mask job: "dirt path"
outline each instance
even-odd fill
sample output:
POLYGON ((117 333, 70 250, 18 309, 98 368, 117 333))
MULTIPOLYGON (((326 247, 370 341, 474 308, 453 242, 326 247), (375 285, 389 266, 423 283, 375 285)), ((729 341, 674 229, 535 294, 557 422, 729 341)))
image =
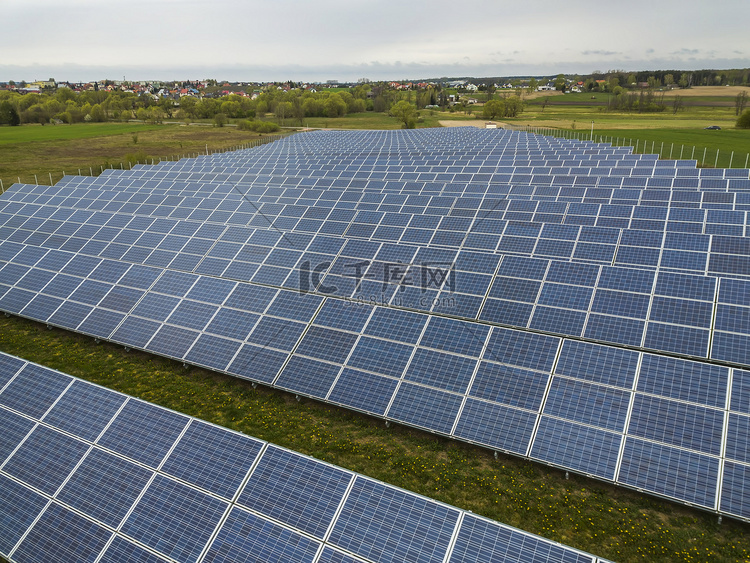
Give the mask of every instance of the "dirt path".
MULTIPOLYGON (((480 119, 475 120, 440 120, 439 122, 441 126, 446 127, 466 127, 485 128, 485 121, 480 119)), ((497 121, 493 121, 497 126, 497 128, 502 128, 507 127, 505 123, 497 121)))
POLYGON ((677 95, 684 97, 711 96, 735 96, 741 92, 747 92, 750 96, 750 87, 742 86, 698 86, 686 89, 676 89, 666 92, 664 96, 677 95))

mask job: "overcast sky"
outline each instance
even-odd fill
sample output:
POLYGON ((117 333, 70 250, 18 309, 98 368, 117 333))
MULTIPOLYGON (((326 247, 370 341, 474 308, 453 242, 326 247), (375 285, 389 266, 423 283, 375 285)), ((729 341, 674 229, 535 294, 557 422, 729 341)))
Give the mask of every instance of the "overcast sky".
POLYGON ((211 78, 234 81, 298 81, 408 79, 450 76, 542 76, 560 73, 587 74, 597 70, 721 69, 750 67, 750 0, 587 0, 500 0, 452 1, 373 0, 0 0, 3 24, 0 36, 0 81, 47 79, 89 81, 97 79, 176 80, 211 78))

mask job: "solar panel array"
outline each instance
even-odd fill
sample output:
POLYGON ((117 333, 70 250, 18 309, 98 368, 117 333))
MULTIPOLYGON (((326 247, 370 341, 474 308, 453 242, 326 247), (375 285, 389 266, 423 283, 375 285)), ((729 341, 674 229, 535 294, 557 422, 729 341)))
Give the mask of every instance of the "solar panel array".
POLYGON ((305 133, 260 148, 108 173, 97 178, 68 177, 55 186, 15 185, 0 198, 0 310, 212 369, 736 517, 750 520, 750 458, 747 454, 750 371, 750 244, 747 237, 750 183, 748 170, 697 169, 694 161, 664 161, 601 144, 548 138, 524 133, 463 128, 459 130, 305 133))
POLYGON ((101 562, 230 561, 363 563, 401 561, 448 562, 525 561, 578 563, 599 561, 595 557, 319 461, 83 381, 0 352, 0 520, 0 555, 14 561, 101 562))

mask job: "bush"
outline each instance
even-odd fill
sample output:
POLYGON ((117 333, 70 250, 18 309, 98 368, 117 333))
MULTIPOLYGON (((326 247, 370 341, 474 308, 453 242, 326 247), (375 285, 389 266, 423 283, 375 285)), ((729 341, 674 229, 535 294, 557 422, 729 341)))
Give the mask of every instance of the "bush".
POLYGON ((133 165, 142 163, 147 164, 152 160, 150 156, 143 150, 140 150, 135 153, 129 153, 125 155, 125 162, 130 163, 131 167, 133 165))
POLYGON ((271 133, 279 131, 280 129, 279 125, 275 123, 256 120, 245 120, 239 123, 238 127, 240 130, 251 131, 259 133, 271 133))
POLYGON ((0 125, 6 124, 12 126, 19 126, 21 122, 20 116, 18 112, 15 107, 13 107, 9 101, 3 101, 0 105, 0 125))
POLYGON ((742 113, 736 122, 736 127, 744 129, 750 129, 750 108, 742 113))

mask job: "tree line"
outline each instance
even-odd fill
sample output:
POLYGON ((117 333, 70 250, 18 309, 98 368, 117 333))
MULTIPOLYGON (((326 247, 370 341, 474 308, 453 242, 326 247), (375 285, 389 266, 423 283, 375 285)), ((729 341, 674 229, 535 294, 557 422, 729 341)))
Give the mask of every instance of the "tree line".
POLYGON ((46 124, 51 122, 71 124, 85 122, 124 121, 135 119, 152 122, 160 122, 166 119, 178 118, 182 120, 213 119, 245 119, 258 117, 262 118, 272 113, 282 124, 288 119, 296 119, 301 125, 305 117, 323 117, 334 118, 373 109, 373 102, 367 98, 367 90, 360 88, 339 92, 315 92, 296 89, 287 91, 271 89, 258 95, 254 99, 236 94, 231 94, 220 97, 202 97, 184 96, 177 98, 170 96, 156 97, 149 93, 140 94, 118 91, 92 91, 76 92, 67 88, 61 88, 53 93, 32 93, 22 94, 11 91, 0 91, 0 124, 15 125, 30 123, 46 124))

